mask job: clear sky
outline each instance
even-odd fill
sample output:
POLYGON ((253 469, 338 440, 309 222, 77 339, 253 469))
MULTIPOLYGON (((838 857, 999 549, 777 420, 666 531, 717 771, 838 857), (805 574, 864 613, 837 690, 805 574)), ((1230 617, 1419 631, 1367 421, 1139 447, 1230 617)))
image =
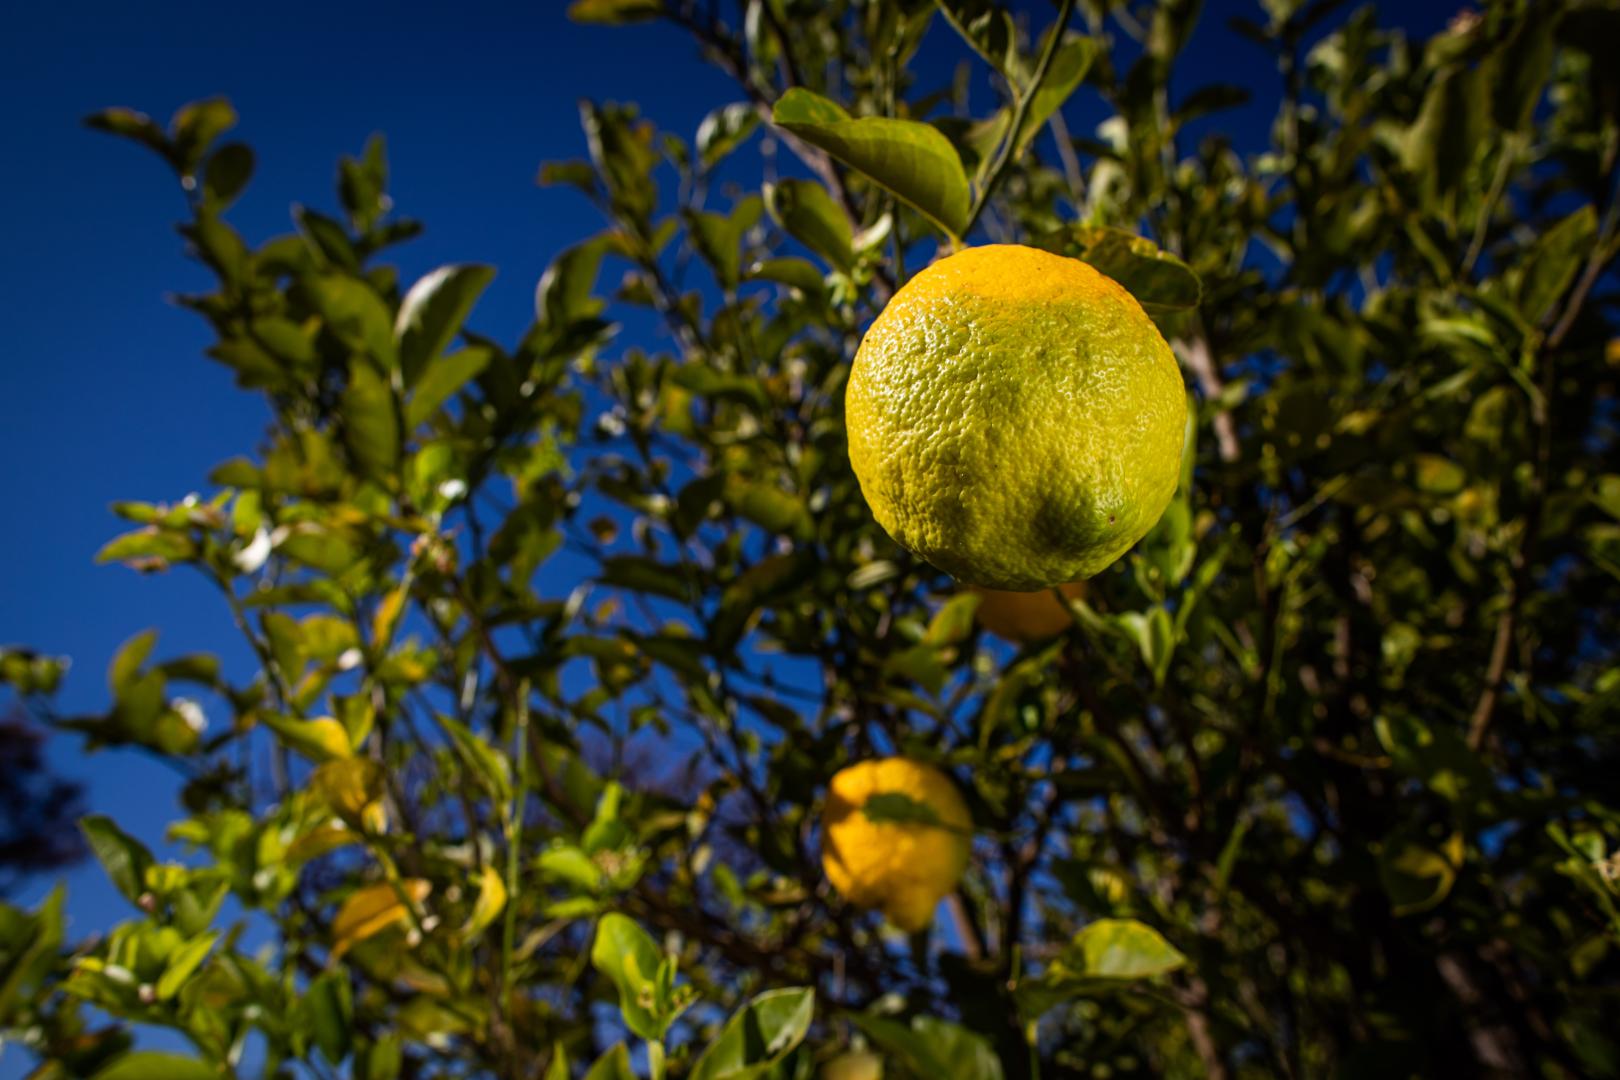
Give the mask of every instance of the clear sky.
MULTIPOLYGON (((166 4, 161 6, 70 3, 13 6, 0 39, 0 94, 9 104, 0 159, 0 194, 8 252, 0 261, 0 643, 25 643, 75 661, 61 704, 67 712, 105 707, 105 667, 120 641, 148 626, 163 629, 158 652, 218 651, 237 677, 252 669, 223 609, 200 577, 179 572, 153 577, 91 562, 95 550, 122 526, 107 509, 114 499, 174 500, 202 488, 211 465, 254 448, 267 414, 257 398, 234 388, 228 371, 200 355, 212 338, 201 318, 165 302, 167 293, 208 287, 208 274, 185 258, 173 226, 185 209, 167 166, 134 144, 83 129, 83 116, 108 105, 129 105, 164 121, 181 103, 220 93, 232 99, 243 119, 235 135, 258 151, 256 176, 230 218, 252 243, 289 229, 293 201, 334 210, 333 178, 338 155, 358 152, 372 131, 387 134, 395 205, 428 225, 425 235, 394 254, 406 281, 447 261, 486 261, 500 271, 471 321, 481 331, 511 342, 529 324, 535 282, 554 253, 600 227, 593 211, 570 191, 537 189, 534 174, 542 160, 585 156, 575 103, 582 97, 638 102, 659 126, 690 137, 707 110, 740 97, 724 76, 702 63, 690 41, 669 25, 599 28, 568 24, 561 0, 524 4, 324 3, 295 0, 274 5, 166 4)), ((178 814, 172 774, 137 753, 80 754, 76 738, 54 738, 49 756, 58 772, 87 783, 89 803, 159 849, 164 826, 178 814)), ((1216 80, 1251 86, 1256 100, 1213 121, 1245 151, 1262 146, 1274 101, 1274 75, 1262 53, 1223 26, 1231 13, 1264 20, 1257 1, 1207 0, 1182 91, 1216 80)), ((123 906, 92 862, 67 875, 77 933, 123 917, 123 906)), ((1421 38, 1440 28, 1458 3, 1383 3, 1384 19, 1421 38)), ((937 24, 924 50, 936 86, 961 54, 948 29, 937 24)), ((1098 114, 1095 96, 1082 89, 1067 111, 1072 131, 1086 134, 1098 114)), ((21 1056, 0 1056, 0 1080, 21 1074, 21 1056)), ((981 68, 973 82, 975 98, 988 108, 991 90, 981 68)), ((757 156, 746 150, 735 167, 739 178, 757 173, 757 156)), ((1051 18, 1048 4, 1030 3, 1037 26, 1051 18)), ((39 881, 19 898, 32 903, 50 884, 39 881)))

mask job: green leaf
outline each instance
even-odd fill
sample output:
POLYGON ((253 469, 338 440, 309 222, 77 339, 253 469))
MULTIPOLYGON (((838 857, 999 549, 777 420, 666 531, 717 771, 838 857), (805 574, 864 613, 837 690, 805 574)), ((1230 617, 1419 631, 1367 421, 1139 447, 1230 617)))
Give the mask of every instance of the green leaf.
POLYGON ((854 265, 853 232, 847 216, 823 186, 811 180, 785 179, 765 186, 766 205, 772 217, 791 235, 837 270, 848 272, 854 265))
POLYGON ((1517 26, 1497 54, 1491 81, 1494 119, 1505 131, 1520 132, 1529 128, 1551 72, 1556 43, 1555 33, 1559 23, 1558 15, 1551 11, 1529 8, 1520 15, 1517 26))
POLYGON ((1214 112, 1240 106, 1250 101, 1250 92, 1242 87, 1229 84, 1212 84, 1200 88, 1186 97, 1173 113, 1172 123, 1177 128, 1214 112))
POLYGON ((567 17, 576 22, 609 25, 619 25, 654 18, 663 11, 663 0, 574 0, 567 10, 567 17))
POLYGON ((592 297, 602 258, 607 246, 604 239, 597 237, 567 249, 549 264, 541 278, 536 291, 536 315, 542 322, 553 327, 561 328, 577 320, 597 315, 602 307, 592 297))
POLYGON ((200 1060, 176 1054, 152 1051, 136 1051, 119 1057, 93 1075, 92 1080, 221 1080, 225 1075, 220 1069, 200 1060))
POLYGON ((912 1029, 947 1065, 947 1076, 952 1080, 1002 1080, 1003 1070, 994 1048, 986 1037, 963 1026, 929 1016, 918 1016, 912 1020, 912 1029))
POLYGON ((1540 324, 1549 318, 1559 301, 1572 283, 1582 263, 1589 255, 1597 233, 1596 209, 1590 204, 1586 204, 1544 231, 1536 240, 1525 257, 1518 292, 1518 306, 1526 321, 1532 324, 1540 324))
POLYGON ((169 957, 162 975, 154 987, 158 1000, 170 1000, 177 994, 208 955, 218 937, 214 932, 194 937, 175 950, 169 957))
POLYGON ((322 762, 349 757, 354 752, 348 733, 341 723, 329 716, 308 720, 301 720, 272 713, 263 713, 260 718, 277 736, 281 742, 316 762, 322 762))
POLYGON ((559 1041, 553 1044, 550 1060, 542 1080, 570 1080, 571 1075, 567 1053, 563 1043, 559 1041))
POLYGON ((462 387, 475 378, 488 366, 494 355, 493 350, 483 345, 472 345, 431 362, 415 384, 405 411, 407 428, 413 430, 427 420, 462 387))
POLYGON ((1464 843, 1461 833, 1454 833, 1438 846, 1430 844, 1407 829, 1399 829, 1378 846, 1378 867, 1380 880, 1389 896, 1396 916, 1423 913, 1439 905, 1449 894, 1463 861, 1464 843))
POLYGON ((1060 956, 1060 961, 1073 970, 1090 977, 1134 980, 1165 974, 1184 965, 1187 959, 1165 940, 1157 930, 1135 920, 1121 919, 1102 919, 1092 923, 1080 931, 1060 956))
POLYGON ((603 915, 598 925, 591 953, 592 965, 614 984, 618 992, 621 1013, 628 1028, 639 1037, 652 1041, 662 1041, 670 1019, 659 1007, 658 973, 664 958, 651 937, 631 919, 617 913, 603 915))
POLYGON ((238 118, 235 109, 224 98, 214 98, 188 104, 180 108, 171 119, 170 129, 175 151, 183 172, 192 173, 216 138, 236 125, 238 118))
POLYGON ((1433 791, 1454 802, 1489 789, 1490 772, 1460 733, 1444 727, 1430 726, 1415 718, 1399 716, 1382 716, 1375 720, 1374 727, 1380 742, 1398 769, 1416 777, 1433 791))
POLYGON ((109 666, 108 677, 109 686, 114 696, 122 696, 135 681, 146 661, 155 647, 158 635, 156 629, 148 629, 131 637, 120 646, 109 666))
POLYGON ((536 865, 543 877, 568 883, 585 892, 594 894, 601 888, 603 876, 601 869, 580 847, 560 843, 542 851, 537 858, 536 865))
POLYGON ((739 200, 730 216, 704 211, 688 213, 687 218, 695 248, 713 270, 722 290, 734 290, 740 280, 741 245, 746 233, 759 221, 764 205, 759 197, 751 195, 739 200))
POLYGON ((1020 1013, 1032 1022, 1058 1004, 1075 997, 1112 991, 1138 980, 1163 975, 1184 965, 1187 959, 1152 928, 1133 919, 1099 919, 1081 930, 1039 976, 1020 982, 1015 993, 1020 1013))
POLYGON ((1115 617, 1131 639, 1135 642, 1144 662, 1153 675, 1156 685, 1162 685, 1173 657, 1175 640, 1173 619, 1164 607, 1154 607, 1145 614, 1140 612, 1125 612, 1115 617))
POLYGON ((638 1080, 630 1062, 629 1053, 625 1043, 620 1042, 607 1051, 593 1063, 585 1075, 584 1080, 638 1080))
POLYGON ((1060 45, 1040 86, 1031 100, 1025 115, 1016 152, 1021 153, 1039 134, 1046 123, 1061 107, 1073 93, 1087 74, 1100 50, 1098 43, 1091 38, 1076 36, 1060 45))
POLYGON ((1018 36, 1012 14, 1003 6, 990 0, 938 0, 938 6, 948 22, 973 49, 1016 87, 1023 86, 1027 73, 1017 48, 1018 36))
POLYGON ((400 449, 400 433, 393 392, 388 382, 365 359, 357 358, 350 363, 350 381, 342 396, 343 439, 360 468, 368 476, 386 483, 391 479, 397 466, 400 449))
POLYGON ((210 206, 216 210, 222 210, 233 202, 245 187, 253 172, 255 160, 252 150, 243 143, 229 143, 211 155, 204 169, 203 182, 203 193, 210 206))
POLYGON ((807 260, 793 257, 778 257, 764 260, 753 265, 747 272, 747 279, 753 281, 771 281, 794 288, 811 296, 817 296, 824 292, 825 280, 820 270, 807 260))
POLYGON ((352 992, 347 971, 327 971, 311 982, 299 1005, 299 1015, 323 1057, 332 1065, 337 1065, 347 1058, 352 1048, 353 1010, 352 992))
POLYGON ((1405 133, 1400 148, 1402 163, 1412 175, 1425 202, 1445 198, 1457 189, 1485 140, 1486 110, 1491 95, 1483 84, 1485 68, 1452 66, 1442 71, 1430 84, 1417 119, 1405 133))
POLYGON ((968 181, 959 156, 947 138, 933 126, 915 121, 875 117, 851 118, 836 104, 803 88, 792 88, 778 101, 772 113, 775 123, 862 173, 900 198, 952 237, 959 237, 967 222, 971 199, 968 181))
POLYGON ((423 372, 453 341, 478 298, 496 274, 492 267, 480 265, 451 265, 438 268, 417 281, 406 295, 400 307, 393 329, 404 386, 413 387, 423 372))
POLYGON ((157 152, 172 163, 174 159, 171 145, 163 128, 147 115, 128 108, 115 107, 103 110, 86 117, 84 124, 90 128, 114 134, 138 142, 157 152))
POLYGON ((1037 242, 1040 247, 1084 261, 1128 290, 1149 314, 1159 314, 1195 308, 1201 299, 1201 285, 1198 275, 1182 260, 1164 251, 1151 241, 1120 229, 1076 225, 1048 235, 1037 242))
POLYGON ((931 1080, 1002 1080, 1003 1070, 992 1046, 984 1037, 961 1026, 931 1017, 917 1016, 908 1027, 890 1018, 861 1014, 851 1014, 850 1019, 877 1047, 903 1064, 908 1075, 931 1080))
MULTIPOLYGON (((317 265, 340 272, 357 275, 361 270, 359 256, 352 241, 341 223, 327 216, 302 206, 294 206, 294 219, 306 248, 317 265)), ((386 310, 381 312, 383 329, 388 330, 389 320, 386 310)))
POLYGON ((510 767, 506 755, 458 721, 444 714, 438 714, 439 723, 450 737, 457 754, 479 785, 499 802, 509 801, 512 794, 510 767))
POLYGON ((724 500, 740 516, 771 532, 784 534, 800 539, 808 539, 814 532, 814 521, 803 500, 770 484, 748 482, 739 477, 728 476, 723 489, 724 500))
POLYGON ((924 644, 936 647, 943 647, 957 644, 966 639, 972 632, 975 613, 981 600, 979 593, 964 590, 950 598, 933 616, 923 638, 924 644))
POLYGON ((709 169, 740 146, 754 131, 759 121, 758 110, 749 102, 736 102, 713 109, 701 123, 696 134, 696 146, 700 163, 704 169, 709 169))
POLYGON ((647 557, 624 555, 605 558, 598 580, 605 584, 663 596, 679 601, 687 601, 690 597, 688 574, 681 567, 663 564, 647 557))
POLYGON ((811 988, 791 988, 769 991, 758 995, 730 1018, 719 1034, 699 1056, 689 1075, 692 1080, 748 1080, 765 1075, 803 1040, 814 1015, 815 994, 811 988))
POLYGON ((149 850, 139 841, 125 833, 109 818, 103 815, 89 815, 81 820, 80 827, 92 852, 101 864, 115 888, 129 901, 138 905, 142 896, 147 892, 146 877, 153 860, 149 850))
POLYGON ((861 812, 871 822, 877 824, 911 824, 945 828, 944 823, 933 808, 900 792, 884 792, 870 795, 862 805, 861 812))
POLYGON ((328 328, 345 346, 367 354, 387 370, 396 370, 398 363, 392 321, 386 306, 369 285, 355 278, 336 273, 304 279, 310 301, 328 328))

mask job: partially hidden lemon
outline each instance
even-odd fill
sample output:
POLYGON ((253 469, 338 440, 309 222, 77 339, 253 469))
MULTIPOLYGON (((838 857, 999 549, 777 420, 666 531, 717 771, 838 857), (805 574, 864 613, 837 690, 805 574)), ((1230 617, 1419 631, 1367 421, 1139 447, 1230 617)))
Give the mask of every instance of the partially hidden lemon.
POLYGON ((1152 528, 1175 492, 1188 409, 1184 381, 1168 344, 1134 298, 1121 285, 1078 260, 1019 245, 991 245, 958 252, 921 271, 896 293, 868 330, 855 358, 845 398, 851 464, 877 520, 898 543, 965 583, 1003 590, 1035 590, 1088 577, 1106 568, 1152 528))
POLYGON ((972 825, 971 815, 952 781, 938 768, 900 756, 854 764, 838 772, 831 780, 823 818, 823 868, 834 888, 853 905, 881 910, 892 925, 912 933, 928 927, 939 901, 955 888, 967 866, 972 825), (879 795, 899 795, 930 812, 937 824, 924 820, 871 820, 864 811, 870 799, 879 795))
MULTIPOLYGON (((1050 638, 1068 629, 1074 623, 1070 610, 1055 597, 1049 588, 1030 592, 995 590, 974 586, 973 590, 981 598, 974 615, 985 629, 1011 642, 1026 644, 1050 638)), ((1064 596, 1074 600, 1084 595, 1085 582, 1071 582, 1058 587, 1064 596)))
POLYGON ((882 1057, 867 1051, 850 1051, 833 1058, 823 1065, 820 1074, 820 1080, 881 1080, 884 1074, 882 1057))

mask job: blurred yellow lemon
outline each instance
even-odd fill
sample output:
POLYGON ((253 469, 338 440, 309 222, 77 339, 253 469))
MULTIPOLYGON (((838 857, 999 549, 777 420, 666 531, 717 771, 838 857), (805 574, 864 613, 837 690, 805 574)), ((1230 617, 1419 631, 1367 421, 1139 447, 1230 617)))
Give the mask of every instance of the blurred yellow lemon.
POLYGON ((1153 322, 1124 287, 1078 260, 1019 245, 993 245, 960 251, 921 271, 897 292, 869 329, 857 351, 845 397, 850 461, 876 519, 898 543, 965 583, 1003 590, 1034 590, 1090 577, 1108 566, 1152 528, 1176 489, 1186 421, 1185 386, 1176 360, 1153 322))
MULTIPOLYGON (((993 590, 975 586, 974 591, 981 597, 975 615, 985 629, 1009 641, 1026 644, 1050 638, 1068 629, 1073 621, 1069 609, 1057 600, 1050 589, 1028 592, 993 590)), ((1058 587, 1064 596, 1074 599, 1082 597, 1085 590, 1084 582, 1071 582, 1058 587)))
POLYGON ((833 887, 853 905, 880 910, 893 925, 911 933, 928 927, 939 901, 956 887, 966 868, 970 849, 971 815, 953 783, 942 771, 921 762, 899 757, 857 763, 838 772, 830 783, 823 819, 823 867, 833 887))
POLYGON ((840 1055, 828 1061, 822 1068, 820 1074, 821 1080, 881 1080, 884 1072, 881 1057, 866 1051, 851 1051, 840 1055))

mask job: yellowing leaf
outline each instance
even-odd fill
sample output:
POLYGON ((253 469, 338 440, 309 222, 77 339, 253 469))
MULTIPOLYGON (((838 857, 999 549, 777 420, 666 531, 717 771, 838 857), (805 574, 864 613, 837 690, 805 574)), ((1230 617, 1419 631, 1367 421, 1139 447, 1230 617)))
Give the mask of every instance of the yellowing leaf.
POLYGON ((316 768, 311 779, 311 788, 338 816, 351 825, 364 824, 369 829, 386 821, 380 801, 383 791, 383 771, 380 765, 367 758, 349 757, 325 762, 316 768))
POLYGON ((360 842, 361 834, 339 823, 335 823, 319 827, 297 838, 287 849, 287 859, 294 863, 306 862, 341 847, 360 842))
POLYGON ((372 644, 379 652, 387 649, 392 639, 409 593, 408 585, 402 582, 401 585, 384 596, 378 605, 372 620, 372 644))
POLYGON ((345 900, 332 924, 333 942, 332 958, 336 960, 353 945, 409 918, 409 912, 401 898, 402 893, 414 904, 420 904, 432 891, 431 883, 423 879, 406 879, 397 884, 385 882, 359 888, 345 900))
POLYGON ((507 890, 499 872, 493 865, 485 863, 479 876, 479 891, 471 914, 463 930, 463 935, 469 938, 476 935, 493 922, 503 909, 507 901, 507 890))
POLYGON ((284 744, 317 762, 349 757, 352 753, 352 747, 348 733, 342 724, 329 716, 305 721, 267 713, 262 718, 284 744))

